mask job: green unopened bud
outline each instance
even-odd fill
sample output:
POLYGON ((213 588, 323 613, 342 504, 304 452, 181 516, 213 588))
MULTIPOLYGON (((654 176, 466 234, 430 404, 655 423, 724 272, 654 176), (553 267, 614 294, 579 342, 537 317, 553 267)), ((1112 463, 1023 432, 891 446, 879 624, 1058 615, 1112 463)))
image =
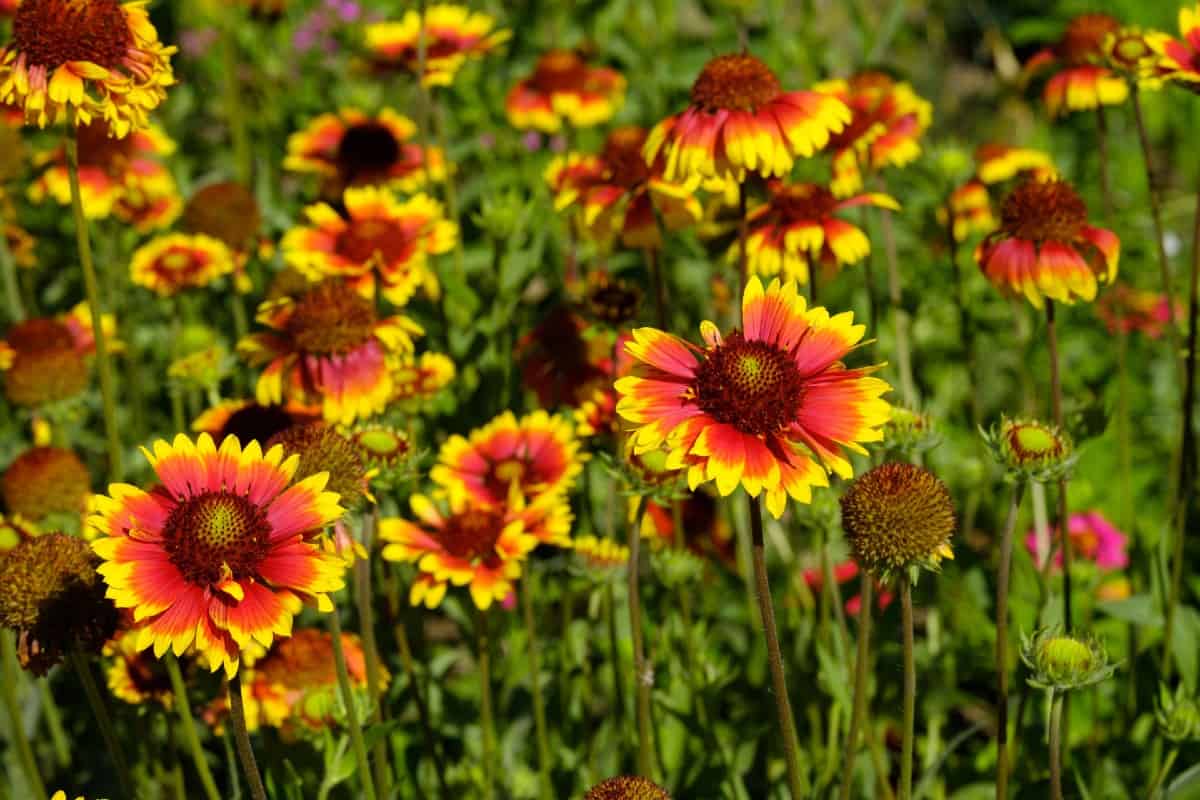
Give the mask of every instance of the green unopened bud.
POLYGON ((1070 437, 1054 426, 1032 420, 1014 420, 1006 417, 989 431, 981 433, 992 452, 993 456, 1006 470, 1009 480, 1034 480, 1040 482, 1048 482, 1069 475, 1077 458, 1070 437))
POLYGON ((1200 710, 1195 699, 1186 693, 1184 685, 1180 684, 1174 693, 1169 692, 1165 685, 1160 684, 1158 700, 1156 706, 1156 720, 1160 731, 1164 738, 1175 743, 1200 739, 1200 710))
POLYGON ((911 410, 903 407, 892 407, 892 413, 883 430, 885 445, 906 455, 931 449, 939 444, 941 440, 930 415, 911 410))
POLYGON ((694 583, 702 577, 706 563, 701 557, 690 550, 670 547, 664 547, 653 553, 651 562, 655 573, 661 582, 670 589, 694 583))
POLYGON ((1096 639, 1089 637, 1083 638, 1063 633, 1056 629, 1047 629, 1037 633, 1031 638, 1023 638, 1022 658, 1034 674, 1029 680, 1030 685, 1040 688, 1064 691, 1094 684, 1110 676, 1116 667, 1109 663, 1106 651, 1096 639))
POLYGON ((946 145, 936 151, 934 162, 939 173, 945 177, 948 182, 956 185, 970 176, 974 168, 972 156, 968 150, 960 146, 954 145, 946 145))

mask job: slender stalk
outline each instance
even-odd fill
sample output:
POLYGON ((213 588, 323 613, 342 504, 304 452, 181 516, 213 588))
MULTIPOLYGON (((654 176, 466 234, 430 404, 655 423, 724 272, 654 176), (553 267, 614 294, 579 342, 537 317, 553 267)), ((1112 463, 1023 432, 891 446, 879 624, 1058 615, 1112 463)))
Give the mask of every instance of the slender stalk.
POLYGON ((637 769, 640 776, 653 779, 655 772, 650 718, 653 671, 646 663, 644 648, 644 632, 642 626, 639 583, 641 527, 647 501, 644 495, 639 501, 633 524, 629 534, 629 561, 627 572, 629 613, 634 652, 634 665, 638 745, 637 769))
POLYGON ((1061 774, 1061 722, 1064 694, 1051 689, 1051 709, 1049 721, 1049 751, 1050 787, 1052 800, 1063 800, 1061 774))
POLYGON ((351 684, 342 639, 342 631, 339 610, 335 608, 329 615, 336 673, 342 700, 345 707, 347 724, 362 786, 363 797, 367 800, 375 800, 376 793, 367 750, 364 741, 355 698, 351 684))
POLYGON ((1111 188, 1109 163, 1108 132, 1106 113, 1103 105, 1097 105, 1096 109, 1097 131, 1097 147, 1099 166, 1099 175, 1107 222, 1111 224, 1115 217, 1114 202, 1111 188))
POLYGON ((758 498, 748 496, 751 530, 753 562, 760 615, 765 634, 776 705, 783 742, 790 792, 793 800, 804 797, 798 757, 798 747, 791 706, 789 700, 782 656, 771 598, 765 552, 761 506, 758 498))
POLYGON ((666 306, 666 289, 663 271, 653 247, 647 247, 643 249, 644 259, 654 288, 656 319, 658 327, 662 330, 668 330, 666 306))
POLYGON ((906 571, 900 578, 898 586, 901 601, 903 661, 904 676, 903 681, 903 719, 901 765, 901 776, 898 794, 899 800, 912 800, 913 748, 915 720, 915 705, 916 683, 914 649, 914 632, 911 581, 906 571))
POLYGON ((27 736, 17 695, 18 673, 16 667, 16 656, 12 634, 8 631, 0 631, 0 659, 2 659, 3 677, 0 688, 9 718, 13 738, 20 764, 30 788, 38 799, 45 800, 47 794, 32 747, 27 736))
POLYGON ((1145 800, 1153 800, 1157 797, 1159 789, 1165 780, 1174 764, 1179 752, 1179 744, 1175 744, 1168 753, 1162 765, 1156 773, 1154 778, 1147 790, 1144 796, 1145 800))
POLYGON ((82 685, 111 759, 124 796, 135 797, 132 780, 122 745, 118 737, 106 704, 98 688, 87 657, 77 650, 73 650, 68 657, 82 685))
POLYGON ((252 800, 268 800, 248 733, 246 721, 240 673, 235 673, 228 681, 228 693, 237 754, 247 781, 252 800))
POLYGON ((70 766, 71 762, 70 743, 63 728, 61 714, 52 692, 48 677, 36 681, 43 711, 54 749, 57 764, 64 769, 70 766))
MULTIPOLYGON (((954 213, 947 205, 946 210, 948 223, 946 227, 947 242, 955 288, 955 294, 963 351, 969 384, 974 388, 967 393, 969 417, 972 431, 978 431, 983 422, 982 393, 978 378, 976 335, 976 329, 969 311, 966 289, 966 276, 959 262, 959 243, 954 233, 954 213)), ((961 529, 965 531, 973 531, 981 494, 979 488, 975 487, 970 491, 964 504, 961 529)), ((975 456, 982 462, 986 461, 986 449, 981 436, 973 437, 975 456)))
MULTIPOLYGON (((1128 367, 1128 347, 1129 335, 1123 329, 1117 333, 1118 387, 1117 418, 1118 456, 1119 461, 1121 518, 1123 529, 1132 530, 1135 524, 1134 517, 1132 479, 1132 466, 1133 462, 1131 436, 1130 397, 1128 367)), ((1120 318, 1118 310, 1118 322, 1120 318)))
POLYGON ((1023 480, 1013 485, 1009 510, 1001 540, 999 566, 997 580, 996 613, 996 645, 995 649, 997 686, 996 704, 997 720, 997 755, 996 780, 998 800, 1006 799, 1009 770, 1008 733, 1008 630, 1008 604, 1010 577, 1014 533, 1025 488, 1023 480))
POLYGON ((845 747, 840 794, 841 800, 849 800, 852 794, 854 767, 857 754, 861 730, 865 723, 867 708, 867 689, 870 653, 870 637, 874 599, 873 594, 873 579, 865 574, 862 581, 861 602, 859 613, 859 625, 855 668, 853 709, 845 747))
POLYGON ((7 302, 9 319, 13 324, 25 320, 25 313, 21 297, 16 274, 16 264, 8 244, 3 219, 0 219, 0 277, 3 281, 3 286, 7 302))
MULTIPOLYGON (((372 712, 366 723, 373 724, 382 721, 384 712, 380 674, 380 661, 375 629, 374 606, 371 583, 371 562, 369 558, 356 560, 354 566, 354 578, 355 600, 358 609, 366 673, 368 693, 372 704, 372 712)), ((390 797, 390 773, 387 755, 387 743, 380 737, 374 748, 375 783, 380 797, 390 797)), ((369 554, 372 549, 374 533, 377 527, 379 512, 377 504, 363 518, 362 543, 369 554)))
MULTIPOLYGON (((1067 480, 1064 476, 1058 480, 1057 513, 1057 531, 1063 558, 1063 622, 1066 632, 1070 633, 1073 628, 1071 563, 1072 555, 1070 544, 1067 493, 1067 480)), ((1049 353, 1052 412, 1054 424, 1061 429, 1065 427, 1062 407, 1063 397, 1061 382, 1061 369, 1056 327, 1055 302, 1046 298, 1045 307, 1047 323, 1047 340, 1049 353)))
POLYGON ((902 298, 897 250, 891 211, 886 209, 880 209, 880 216, 888 278, 889 300, 895 330, 897 367, 900 373, 901 393, 905 404, 912 408, 916 406, 917 398, 912 368, 911 351, 909 337, 909 315, 901 306, 902 298))
POLYGON ((607 621, 610 655, 610 664, 612 672, 614 728, 619 731, 623 731, 626 706, 625 689, 621 667, 620 648, 616 617, 616 608, 614 587, 612 582, 607 582, 605 586, 603 598, 604 612, 607 621))
POLYGON ((77 138, 75 134, 75 117, 73 111, 68 111, 67 127, 68 133, 65 138, 65 148, 78 252, 83 273, 86 296, 92 320, 96 359, 100 380, 103 405, 103 419, 106 433, 110 480, 119 481, 122 476, 122 453, 116 413, 116 392, 107 337, 102 323, 103 315, 98 279, 93 260, 88 223, 84 214, 80 186, 77 138))
POLYGON ((537 744, 540 796, 545 800, 552 798, 553 790, 551 779, 552 763, 548 737, 545 707, 542 689, 540 647, 537 634, 534 610, 534 597, 536 590, 535 574, 531 568, 525 576, 522 592, 522 607, 524 623, 528 640, 528 649, 530 688, 533 706, 537 744))
MULTIPOLYGON (((430 97, 431 107, 430 112, 438 144, 443 153, 443 158, 449 158, 448 142, 443 115, 439 106, 431 92, 430 97)), ((454 175, 448 171, 443 182, 443 189, 448 218, 457 225, 459 221, 459 211, 457 191, 454 175)), ((464 273, 463 237, 459 234, 455 237, 454 258, 455 277, 461 278, 464 273)))
POLYGON ((745 184, 741 183, 738 188, 739 225, 738 229, 739 251, 739 288, 738 297, 740 298, 744 292, 748 279, 748 253, 747 249, 748 233, 748 198, 745 184))
POLYGON ((168 653, 164 660, 175 698, 175 702, 181 721, 185 740, 201 782, 207 800, 220 800, 220 796, 199 739, 186 688, 177 658, 173 653, 168 653))
POLYGON ((417 709, 426 748, 434 762, 439 788, 439 796, 445 800, 450 797, 446 781, 444 764, 432 725, 422 686, 416 668, 406 629, 403 623, 399 621, 394 629, 402 664, 408 677, 417 709))
POLYGON ((493 703, 490 671, 491 647, 488 626, 488 612, 481 610, 478 615, 478 657, 481 697, 481 722, 484 763, 484 798, 491 800, 495 795, 496 763, 496 750, 493 703))
POLYGON ((222 66, 225 79, 225 98, 227 117, 234 154, 236 174, 239 182, 248 189, 252 188, 253 178, 253 164, 244 108, 242 101, 238 75, 238 62, 236 50, 235 35, 238 21, 231 16, 236 13, 237 6, 230 5, 228 11, 230 17, 225 22, 224 29, 221 34, 221 50, 222 66))

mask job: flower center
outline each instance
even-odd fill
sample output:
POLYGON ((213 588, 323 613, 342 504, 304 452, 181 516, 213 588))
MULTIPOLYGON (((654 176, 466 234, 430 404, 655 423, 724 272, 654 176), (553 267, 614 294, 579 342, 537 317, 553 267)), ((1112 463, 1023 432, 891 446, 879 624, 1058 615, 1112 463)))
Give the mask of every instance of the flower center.
POLYGON ((616 129, 607 137, 601 157, 612 173, 612 182, 623 187, 632 188, 641 184, 650 177, 650 169, 642 155, 642 151, 647 135, 645 129, 635 126, 629 126, 616 129))
POLYGON ((795 420, 804 390, 804 381, 790 353, 766 342, 745 340, 741 331, 733 331, 725 340, 723 344, 709 351, 697 371, 693 386, 698 406, 720 422, 732 425, 743 433, 761 435, 780 431, 795 420))
POLYGON ((220 240, 235 250, 242 250, 249 245, 258 232, 261 225, 261 213, 253 194, 236 182, 228 181, 211 184, 197 191, 188 202, 184 212, 184 225, 189 232, 205 234, 220 240))
POLYGON ((18 8, 13 20, 12 49, 26 56, 30 65, 53 70, 68 62, 87 61, 108 69, 116 68, 122 63, 133 42, 128 22, 118 0, 25 0, 18 8))
POLYGON ((133 137, 118 139, 112 136, 108 126, 103 120, 97 120, 78 128, 76 134, 80 166, 93 166, 114 177, 122 177, 134 154, 133 137))
POLYGON ((585 62, 574 52, 567 50, 551 50, 539 58, 533 74, 529 80, 529 85, 543 93, 560 92, 584 89, 587 82, 589 70, 585 62))
POLYGON ((356 293, 353 289, 338 282, 325 282, 306 293, 297 303, 287 323, 287 330, 300 350, 318 354, 344 354, 367 342, 371 337, 377 320, 370 302, 356 293))
POLYGON ((1050 241, 1069 243, 1076 239, 1081 227, 1087 222, 1087 209, 1081 198, 1069 184, 1061 180, 1041 181, 1028 180, 1014 188, 1005 200, 1001 211, 1002 227, 1011 237, 1039 242, 1050 241))
POLYGON ((292 426, 295 421, 292 416, 280 406, 273 405, 265 406, 254 402, 232 413, 221 430, 218 441, 222 441, 228 435, 235 435, 241 444, 246 445, 254 439, 264 444, 276 434, 292 426))
POLYGON ((337 148, 336 161, 347 183, 368 182, 378 179, 399 160, 401 151, 400 144, 390 129, 380 123, 368 122, 350 127, 342 138, 337 148))
POLYGON ((1057 455, 1061 450, 1061 444, 1051 432, 1038 426, 1030 425, 1022 425, 1015 428, 1012 435, 1016 450, 1022 455, 1034 457, 1057 455))
POLYGON ((691 102, 709 111, 726 110, 736 110, 753 112, 776 99, 782 92, 779 80, 767 65, 755 57, 745 54, 733 54, 716 57, 707 63, 694 83, 691 92, 691 102))
POLYGON ((189 582, 204 585, 217 584, 229 576, 236 580, 252 576, 269 549, 271 528, 265 510, 243 497, 224 491, 204 493, 181 503, 171 512, 163 528, 164 546, 170 560, 189 582))
POLYGON ((7 332, 6 341, 18 353, 31 353, 73 349, 74 341, 68 328, 54 320, 43 318, 35 318, 15 325, 7 332))
POLYGON ((1120 28, 1120 21, 1109 15, 1098 12, 1076 16, 1069 24, 1058 46, 1059 54, 1069 64, 1082 64, 1091 61, 1101 54, 1103 43, 1108 34, 1117 32, 1120 28))
POLYGON ((1130 31, 1118 35, 1111 49, 1111 58, 1125 69, 1132 69, 1138 66, 1145 60, 1151 58, 1153 54, 1142 33, 1135 31, 1130 31))
POLYGON ((482 509, 472 509, 457 514, 447 519, 436 537, 448 553, 455 557, 470 560, 487 558, 493 555, 503 527, 503 515, 498 511, 482 509))
POLYGON ((393 221, 378 219, 367 219, 353 223, 338 237, 337 246, 338 253, 349 260, 365 265, 377 257, 386 263, 407 260, 414 247, 414 242, 409 230, 393 221))
POLYGON ((772 205, 786 220, 818 220, 831 216, 837 204, 837 200, 829 190, 817 184, 809 183, 802 183, 782 187, 773 194, 772 205))
POLYGON ((1092 652, 1084 643, 1066 636, 1059 636, 1048 639, 1041 644, 1041 655, 1044 665, 1051 674, 1056 677, 1064 677, 1088 669, 1092 662, 1092 652))

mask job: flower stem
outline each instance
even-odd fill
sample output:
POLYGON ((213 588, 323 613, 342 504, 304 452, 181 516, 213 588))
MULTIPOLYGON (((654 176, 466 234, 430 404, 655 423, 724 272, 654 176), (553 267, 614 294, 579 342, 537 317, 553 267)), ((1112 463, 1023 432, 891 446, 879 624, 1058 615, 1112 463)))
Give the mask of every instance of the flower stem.
POLYGON ((347 727, 349 731, 363 793, 366 800, 375 800, 376 794, 367 751, 364 741, 355 698, 351 684, 342 639, 342 631, 339 612, 336 607, 329 615, 336 673, 342 700, 345 707, 347 727))
POLYGON ((423 688, 419 679, 407 634, 407 630, 403 622, 399 620, 394 627, 394 630, 401 661, 407 675, 417 709, 426 748, 434 763, 439 789, 439 796, 445 800, 449 797, 445 776, 445 768, 430 719, 423 688))
POLYGON ((240 673, 236 673, 229 679, 228 693, 237 753, 248 784, 251 797, 255 800, 267 800, 267 796, 248 733, 240 673))
POLYGON ((483 747, 484 794, 485 800, 491 800, 495 797, 496 750, 493 703, 490 666, 491 652, 487 611, 481 610, 477 616, 478 654, 481 700, 481 727, 483 747))
POLYGON ((903 682, 903 717, 901 767, 901 776, 898 794, 899 800, 912 800, 913 748, 914 738, 916 681, 914 651, 914 632, 911 581, 906 571, 899 579, 899 590, 901 603, 903 662, 904 675, 903 682))
POLYGON ((793 800, 803 797, 803 793, 798 755, 798 748, 791 706, 789 700, 782 656, 771 598, 765 552, 761 506, 758 497, 748 496, 751 530, 752 555, 759 609, 765 635, 778 719, 781 730, 790 791, 793 800))
POLYGON ((1110 179, 1107 118, 1103 104, 1096 106, 1097 136, 1097 147, 1099 166, 1099 175, 1107 223, 1111 225, 1115 217, 1115 211, 1110 179))
POLYGON ((534 610, 534 596, 536 592, 535 572, 530 568, 525 576, 522 591, 522 609, 528 644, 530 688, 533 706, 537 744, 540 796, 545 800, 553 797, 553 785, 551 779, 552 767, 542 686, 541 673, 540 646, 537 634, 534 610))
POLYGON ((52 692, 48 678, 44 678, 37 681, 41 704, 54 749, 57 763, 63 770, 71 765, 70 743, 62 725, 61 714, 52 692))
POLYGON ((744 293, 748 280, 748 207, 748 198, 745 184, 741 183, 738 188, 739 225, 738 229, 739 251, 739 297, 744 293))
POLYGON ((610 664, 612 672, 614 728, 619 731, 623 731, 626 710, 625 687, 622 674, 619 639, 616 618, 615 592, 612 581, 605 584, 603 597, 604 613, 607 621, 610 656, 610 664))
POLYGON ((997 580, 996 613, 996 645, 995 649, 997 686, 996 706, 997 720, 997 763, 996 770, 997 800, 1006 800, 1009 769, 1008 734, 1008 604, 1013 538, 1024 490, 1024 481, 1019 481, 1013 485, 1009 510, 1001 540, 1000 559, 997 580))
MULTIPOLYGON (((1059 543, 1063 558, 1063 624, 1067 634, 1073 630, 1071 561, 1072 555, 1070 544, 1067 493, 1067 479, 1063 477, 1058 480, 1057 513, 1057 527, 1059 543)), ((1059 348, 1057 339, 1055 305, 1054 300, 1046 299, 1045 308, 1047 323, 1047 340, 1049 353, 1052 412, 1054 424, 1060 429, 1065 428, 1062 404, 1063 400, 1061 380, 1059 348)))
POLYGON ((18 673, 16 667, 16 656, 12 634, 5 630, 0 630, 0 658, 3 662, 3 678, 0 689, 9 717, 12 735, 16 748, 18 757, 30 788, 37 798, 46 799, 47 794, 32 747, 26 734, 19 701, 17 695, 18 673))
POLYGON ((650 724, 652 671, 646 664, 644 650, 644 634, 642 626, 639 586, 640 547, 642 519, 648 500, 643 496, 639 500, 634 522, 629 534, 629 562, 627 571, 629 612, 634 651, 634 666, 638 739, 637 771, 640 776, 654 779, 653 743, 650 724))
POLYGON ((12 324, 25 320, 25 315, 17 279, 15 261, 7 242, 3 219, 0 219, 0 277, 3 281, 3 286, 7 301, 9 319, 12 324))
POLYGON ((83 208, 79 177, 77 138, 75 134, 75 120, 73 111, 69 111, 65 141, 66 156, 78 252, 83 273, 86 296, 92 320, 96 359, 100 380, 109 463, 109 480, 119 481, 122 476, 122 453, 116 413, 116 392, 106 334, 102 323, 103 318, 98 279, 93 261, 88 223, 83 208))
POLYGON ((122 745, 116 734, 110 714, 96 683, 87 657, 78 650, 72 650, 69 656, 70 661, 82 685, 108 751, 124 796, 135 797, 132 781, 122 745))
POLYGON ((1049 751, 1050 787, 1052 800, 1062 800, 1061 761, 1061 722, 1064 694, 1051 689, 1051 709, 1049 721, 1049 751))
POLYGON ((220 800, 220 796, 201 745, 188 698, 187 691, 177 658, 173 653, 168 653, 164 660, 175 697, 175 702, 182 724, 184 737, 192 756, 193 762, 201 781, 207 800, 220 800))
POLYGON ((1154 800, 1158 793, 1159 788, 1163 783, 1170 772, 1179 753, 1179 745, 1172 745, 1172 747, 1147 790, 1144 796, 1146 800, 1154 800))
POLYGON ((860 599, 858 639, 855 667, 853 709, 845 746, 840 794, 841 800, 849 800, 852 794, 854 767, 860 736, 860 732, 865 723, 867 708, 867 688, 870 652, 870 638, 873 607, 873 578, 864 574, 860 599))
MULTIPOLYGON (((355 601, 358 609, 366 672, 368 692, 372 705, 372 713, 367 722, 371 724, 382 721, 384 712, 380 675, 380 661, 375 629, 374 610, 371 583, 371 561, 367 559, 356 559, 354 566, 354 579, 355 601)), ((380 737, 374 748, 375 783, 380 797, 390 797, 390 775, 386 742, 380 737)), ((372 550, 374 532, 377 528, 379 512, 377 504, 363 519, 362 543, 368 553, 372 550)))
POLYGON ((234 154, 236 175, 239 183, 249 190, 252 186, 253 178, 253 165, 244 109, 242 102, 238 76, 238 61, 236 52, 235 33, 238 21, 231 16, 236 13, 237 6, 229 5, 230 18, 226 19, 224 29, 221 33, 221 48, 222 68, 225 78, 225 98, 227 118, 234 154))
POLYGON ((657 324, 660 329, 666 331, 668 327, 666 307, 666 287, 662 267, 658 259, 654 247, 647 247, 642 250, 644 258, 654 289, 656 317, 657 324))
POLYGON ((907 311, 901 307, 902 296, 898 263, 898 257, 891 210, 881 209, 880 214, 888 278, 889 301, 895 330, 897 367, 900 373, 901 393, 905 404, 912 408, 916 406, 917 398, 913 375, 909 331, 910 320, 907 311))

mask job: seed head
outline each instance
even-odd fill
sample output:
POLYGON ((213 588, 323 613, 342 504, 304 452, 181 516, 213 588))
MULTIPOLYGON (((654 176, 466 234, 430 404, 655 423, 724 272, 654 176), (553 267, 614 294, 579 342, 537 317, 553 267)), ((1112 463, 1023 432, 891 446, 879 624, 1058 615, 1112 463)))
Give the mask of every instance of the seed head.
POLYGON ((662 788, 643 777, 623 776, 608 779, 590 789, 585 796, 583 800, 670 800, 669 794, 662 788))
POLYGON ((301 459, 294 479, 299 480, 320 472, 328 472, 329 478, 326 490, 340 495, 342 505, 348 508, 356 505, 367 496, 367 474, 358 448, 348 439, 321 421, 291 426, 268 440, 268 447, 280 444, 288 455, 296 454, 301 459))

